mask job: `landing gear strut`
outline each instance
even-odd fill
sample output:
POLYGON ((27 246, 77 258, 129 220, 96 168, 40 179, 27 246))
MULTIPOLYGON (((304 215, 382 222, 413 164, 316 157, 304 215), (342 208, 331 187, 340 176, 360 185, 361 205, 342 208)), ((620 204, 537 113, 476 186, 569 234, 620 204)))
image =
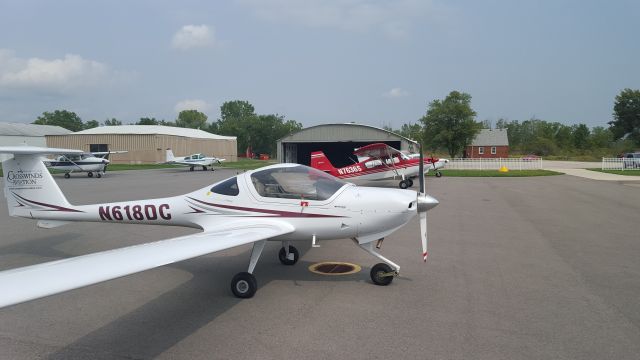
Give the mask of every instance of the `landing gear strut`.
MULTIPOLYGON (((390 284, 393 280, 393 278, 399 275, 400 267, 396 264, 387 259, 378 253, 374 249, 374 242, 370 242, 362 244, 358 244, 362 249, 366 251, 370 254, 385 262, 383 263, 379 263, 373 266, 370 272, 370 276, 373 283, 380 286, 386 286, 390 284)), ((356 242, 358 241, 355 239, 353 240, 356 242)))
POLYGON ((261 240, 254 243, 252 249, 248 272, 240 272, 233 277, 231 283, 231 290, 236 297, 241 298, 250 298, 254 296, 257 290, 257 281, 254 275, 252 274, 259 258, 266 243, 266 240, 261 240))

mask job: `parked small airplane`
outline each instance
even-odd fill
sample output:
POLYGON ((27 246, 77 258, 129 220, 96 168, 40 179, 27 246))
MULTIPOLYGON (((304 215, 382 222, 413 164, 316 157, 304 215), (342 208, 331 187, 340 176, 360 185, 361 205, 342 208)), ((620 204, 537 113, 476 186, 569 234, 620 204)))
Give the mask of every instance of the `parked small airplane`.
POLYGON ((48 168, 65 172, 64 177, 69 179, 72 172, 87 172, 87 177, 93 177, 94 172, 97 178, 101 178, 106 171, 106 167, 110 162, 107 157, 111 154, 127 153, 127 151, 108 151, 104 152, 86 152, 62 154, 54 160, 46 159, 42 160, 48 168))
POLYGON ((207 170, 207 166, 211 166, 211 171, 215 170, 213 166, 215 164, 219 164, 226 160, 221 158, 213 157, 207 157, 202 154, 194 154, 187 156, 181 156, 175 157, 171 149, 166 149, 166 164, 176 164, 188 166, 190 167, 190 171, 194 171, 195 166, 201 166, 203 171, 207 170))
POLYGON ((321 171, 299 164, 277 164, 246 172, 184 195, 162 198, 87 205, 73 205, 69 203, 40 159, 41 155, 55 153, 75 153, 67 149, 17 147, 0 147, 0 153, 12 153, 14 158, 3 161, 4 188, 10 216, 36 219, 38 227, 53 228, 75 221, 164 225, 198 228, 204 232, 154 242, 84 255, 0 272, 0 307, 6 306, 66 291, 245 244, 253 244, 247 272, 240 272, 231 280, 231 290, 238 298, 251 298, 257 290, 257 282, 253 272, 267 240, 283 242, 278 257, 284 265, 293 265, 300 259, 298 250, 290 245, 290 241, 313 241, 350 238, 363 249, 383 262, 371 268, 371 280, 378 285, 388 285, 399 273, 400 267, 376 252, 384 238, 408 223, 416 214, 420 215, 422 258, 427 260, 427 211, 438 205, 438 200, 424 193, 424 178, 418 193, 407 190, 361 187, 342 181, 321 171))
MULTIPOLYGON (((322 151, 316 151, 311 154, 311 167, 321 170, 341 179, 358 180, 383 180, 400 178, 399 187, 403 189, 413 186, 413 179, 419 176, 420 172, 419 168, 421 163, 421 154, 416 157, 411 157, 384 143, 375 143, 357 149, 352 153, 358 158, 358 162, 341 168, 335 168, 326 156, 322 151)), ((443 167, 449 161, 445 159, 429 158, 422 161, 428 171, 432 169, 436 171, 436 176, 440 177, 441 173, 437 170, 443 167)))

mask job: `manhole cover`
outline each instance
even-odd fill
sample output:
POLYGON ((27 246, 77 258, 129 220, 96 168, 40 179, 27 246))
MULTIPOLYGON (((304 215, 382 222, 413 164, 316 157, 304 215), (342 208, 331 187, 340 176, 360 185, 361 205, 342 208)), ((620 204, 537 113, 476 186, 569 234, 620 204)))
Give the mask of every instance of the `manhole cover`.
POLYGON ((361 267, 355 264, 340 262, 321 262, 309 266, 309 270, 314 273, 322 275, 346 275, 356 273, 360 271, 361 267))

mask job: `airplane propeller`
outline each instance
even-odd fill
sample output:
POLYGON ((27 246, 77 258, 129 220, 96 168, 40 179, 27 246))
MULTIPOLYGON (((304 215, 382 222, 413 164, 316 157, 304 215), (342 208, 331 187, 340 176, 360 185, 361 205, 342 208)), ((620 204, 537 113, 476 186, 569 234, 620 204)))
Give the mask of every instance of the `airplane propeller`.
POLYGON ((421 144, 419 144, 420 156, 419 169, 419 191, 417 194, 417 209, 420 219, 420 229, 423 259, 426 263, 428 257, 427 238, 427 211, 433 208, 439 204, 438 200, 426 194, 425 187, 424 162, 424 157, 421 144))

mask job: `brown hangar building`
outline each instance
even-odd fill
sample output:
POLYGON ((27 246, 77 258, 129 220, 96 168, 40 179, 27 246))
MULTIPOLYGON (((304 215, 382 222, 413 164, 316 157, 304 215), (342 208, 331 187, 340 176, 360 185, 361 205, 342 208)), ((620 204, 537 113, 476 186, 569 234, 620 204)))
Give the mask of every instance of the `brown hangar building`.
POLYGON ((165 161, 166 149, 171 149, 176 156, 184 156, 197 153, 224 158, 228 161, 237 161, 237 137, 223 136, 214 134, 197 129, 184 128, 156 125, 122 125, 120 126, 104 126, 85 130, 65 135, 46 135, 46 144, 50 147, 76 149, 92 152, 125 150, 129 152, 122 154, 110 154, 111 163, 132 164, 160 163, 165 161))

